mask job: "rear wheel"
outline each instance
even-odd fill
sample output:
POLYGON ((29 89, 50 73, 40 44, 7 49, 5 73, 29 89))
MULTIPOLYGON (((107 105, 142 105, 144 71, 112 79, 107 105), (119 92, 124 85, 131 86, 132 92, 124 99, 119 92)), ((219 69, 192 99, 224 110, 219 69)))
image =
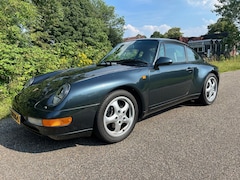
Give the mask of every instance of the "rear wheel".
POLYGON ((217 96, 218 90, 218 80, 216 76, 217 75, 210 73, 212 74, 209 74, 205 80, 201 95, 199 99, 204 105, 208 105, 212 104, 215 100, 217 96))
POLYGON ((109 94, 100 107, 97 116, 95 130, 97 132, 97 136, 103 140, 109 143, 113 143, 118 142, 126 138, 132 131, 134 127, 138 117, 138 106, 136 101, 133 95, 126 91, 122 90, 118 90, 109 94))

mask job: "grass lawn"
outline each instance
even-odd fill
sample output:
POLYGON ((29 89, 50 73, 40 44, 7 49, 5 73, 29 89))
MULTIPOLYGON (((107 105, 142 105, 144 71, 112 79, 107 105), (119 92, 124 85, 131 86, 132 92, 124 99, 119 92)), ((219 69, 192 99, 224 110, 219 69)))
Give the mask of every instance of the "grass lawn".
POLYGON ((214 65, 218 67, 220 72, 224 72, 238 70, 240 69, 240 56, 236 57, 235 57, 228 60, 222 61, 210 61, 209 63, 214 65))
MULTIPOLYGON (((209 63, 214 65, 218 67, 220 72, 225 72, 229 71, 240 70, 240 56, 236 57, 235 57, 228 60, 220 61, 210 61, 209 63)), ((8 98, 4 98, 3 101, 0 102, 0 120, 5 117, 9 116, 9 109, 11 106, 11 97, 6 97, 8 98)))

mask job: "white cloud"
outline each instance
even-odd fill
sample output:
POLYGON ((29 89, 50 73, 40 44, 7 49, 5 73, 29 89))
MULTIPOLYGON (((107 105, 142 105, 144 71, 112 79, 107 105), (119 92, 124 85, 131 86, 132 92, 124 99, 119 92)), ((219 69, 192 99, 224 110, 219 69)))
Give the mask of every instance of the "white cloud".
POLYGON ((132 26, 134 25, 127 24, 129 25, 124 26, 125 32, 124 36, 126 37, 130 37, 135 36, 139 34, 144 35, 148 37, 149 37, 154 33, 152 32, 157 31, 161 33, 162 34, 166 33, 170 28, 171 30, 171 27, 165 24, 159 26, 151 25, 145 25, 141 27, 137 27, 139 28, 132 26))
MULTIPOLYGON (((125 31, 124 36, 125 37, 133 37, 138 35, 139 34, 147 36, 145 37, 150 37, 153 33, 153 32, 157 31, 161 33, 161 34, 165 34, 168 30, 172 28, 172 27, 166 24, 160 25, 161 26, 151 25, 145 25, 141 27, 136 27, 130 24, 124 26, 125 31)), ((207 27, 211 24, 217 23, 216 22, 216 20, 202 18, 203 25, 198 26, 194 27, 185 28, 180 27, 184 37, 195 37, 203 35, 207 33, 208 32, 208 28, 207 27)))
POLYGON ((143 26, 144 33, 145 32, 148 34, 152 35, 153 33, 153 32, 157 31, 161 33, 162 34, 166 33, 170 28, 171 30, 171 27, 165 24, 158 26, 151 25, 147 25, 143 26))
POLYGON ((142 33, 140 30, 133 26, 129 24, 124 26, 125 31, 125 35, 123 36, 128 37, 130 37, 135 36, 139 34, 143 34, 142 33))
POLYGON ((193 6, 200 6, 206 8, 212 9, 216 8, 214 6, 215 4, 219 4, 219 1, 217 0, 186 0, 188 4, 189 4, 193 6))

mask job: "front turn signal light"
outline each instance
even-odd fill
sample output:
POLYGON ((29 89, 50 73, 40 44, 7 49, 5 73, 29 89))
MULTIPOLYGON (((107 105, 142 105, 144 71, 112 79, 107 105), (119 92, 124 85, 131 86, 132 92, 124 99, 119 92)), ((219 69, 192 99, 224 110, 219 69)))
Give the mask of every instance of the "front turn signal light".
POLYGON ((46 127, 59 127, 68 126, 72 121, 72 117, 65 117, 65 118, 49 119, 43 119, 42 121, 42 125, 46 127))

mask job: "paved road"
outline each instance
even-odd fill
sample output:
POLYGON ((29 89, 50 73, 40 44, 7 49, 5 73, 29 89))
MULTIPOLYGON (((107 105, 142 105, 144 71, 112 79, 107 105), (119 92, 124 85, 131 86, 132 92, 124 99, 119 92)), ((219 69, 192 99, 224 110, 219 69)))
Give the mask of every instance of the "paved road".
POLYGON ((185 104, 161 113, 138 123, 133 132, 127 139, 119 143, 110 145, 106 145, 93 138, 88 138, 65 141, 54 141, 47 138, 39 137, 32 134, 20 127, 10 119, 5 119, 0 122, 0 179, 25 179, 99 179, 109 179, 113 180, 118 179, 167 179, 171 180, 176 179, 210 179, 219 180, 240 179, 240 71, 235 71, 221 74, 221 81, 219 94, 218 98, 214 104, 210 106, 196 106, 193 104, 185 104))

